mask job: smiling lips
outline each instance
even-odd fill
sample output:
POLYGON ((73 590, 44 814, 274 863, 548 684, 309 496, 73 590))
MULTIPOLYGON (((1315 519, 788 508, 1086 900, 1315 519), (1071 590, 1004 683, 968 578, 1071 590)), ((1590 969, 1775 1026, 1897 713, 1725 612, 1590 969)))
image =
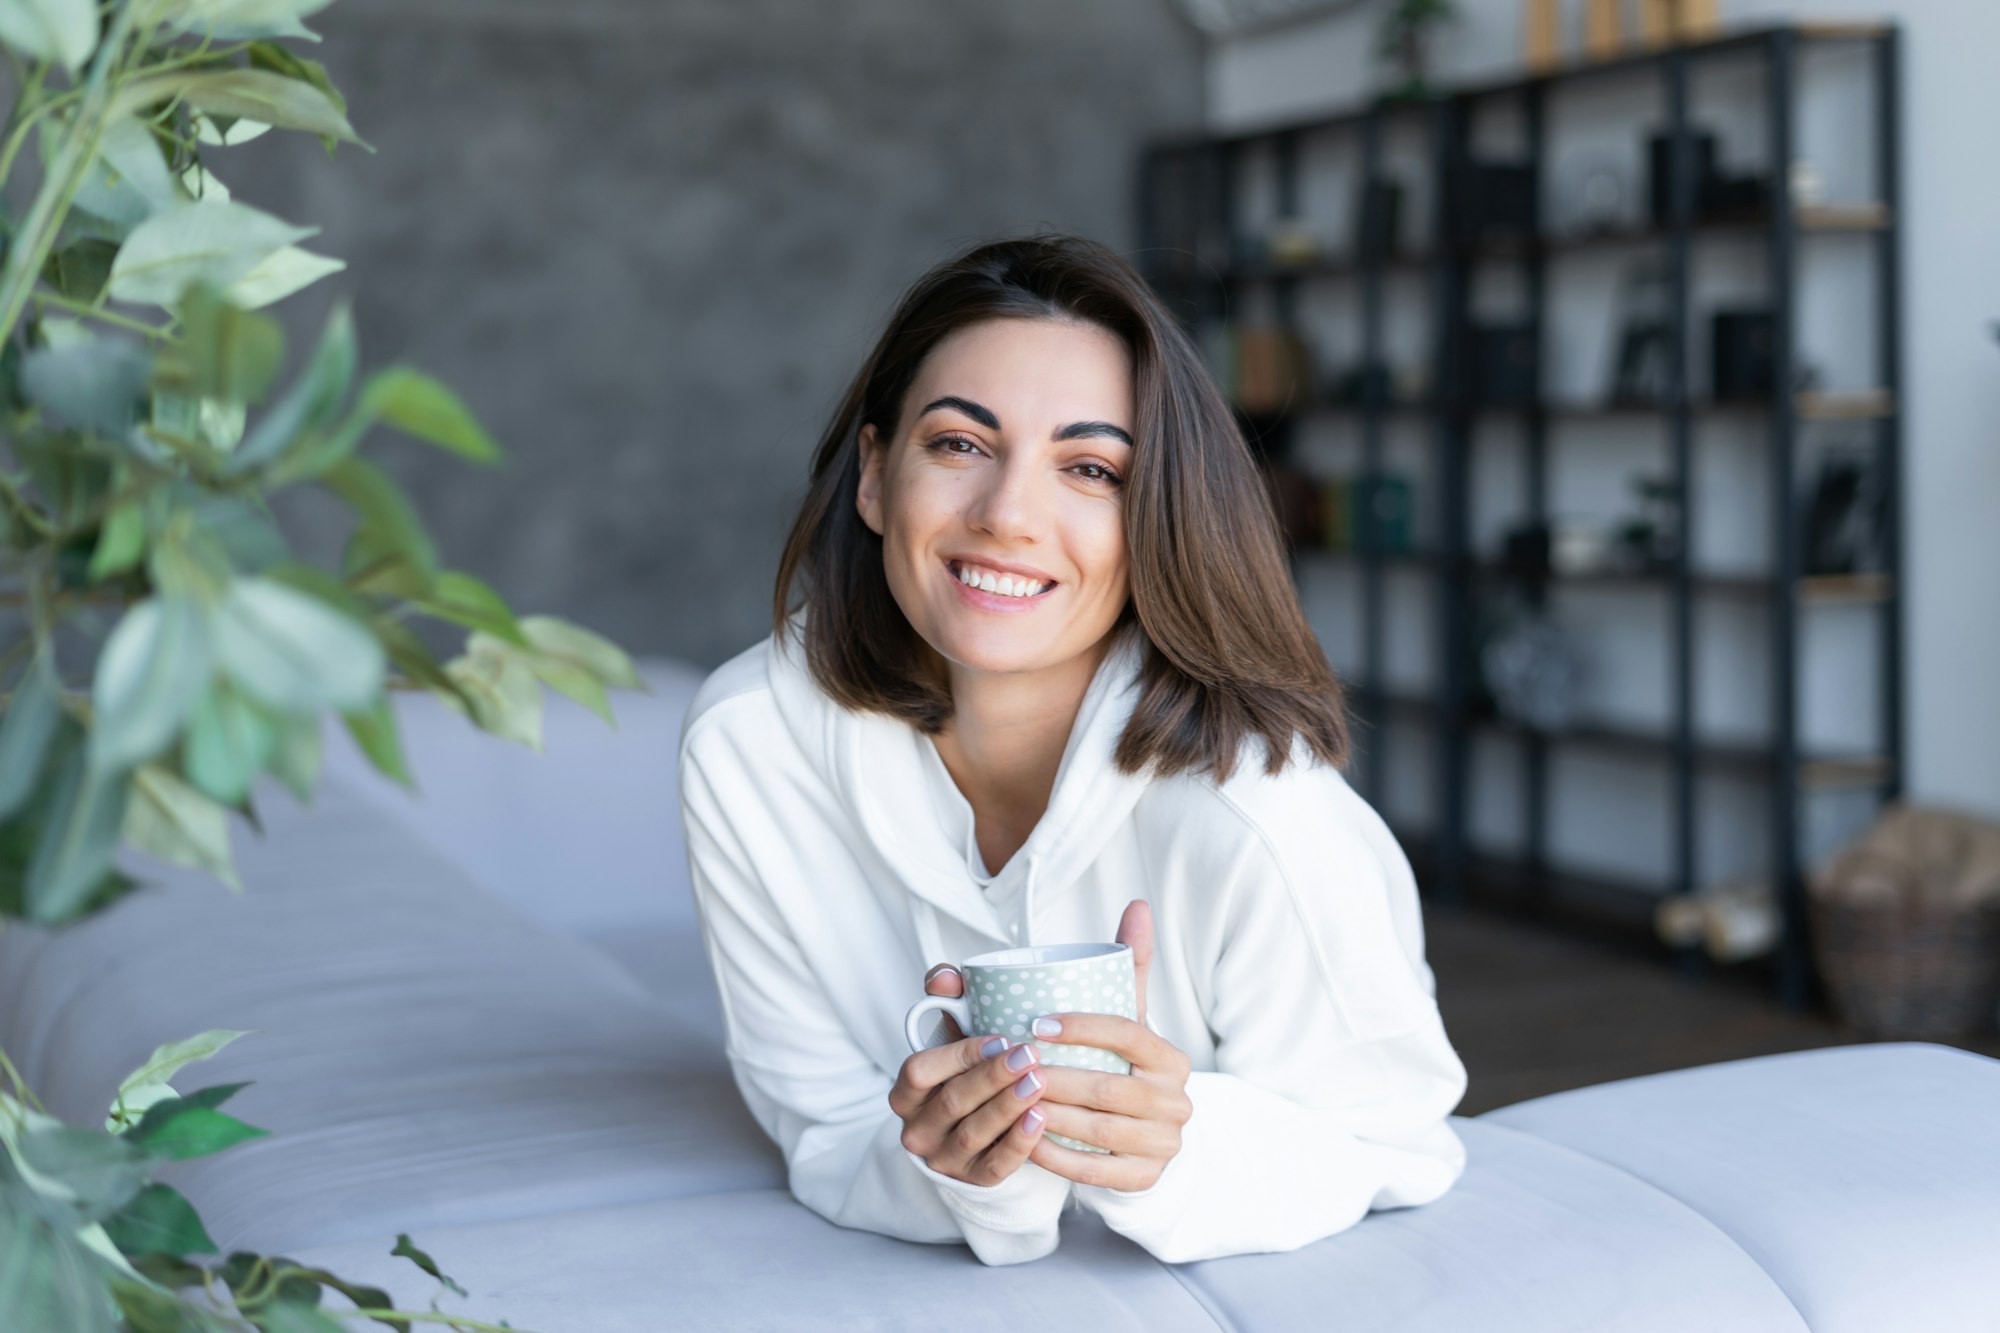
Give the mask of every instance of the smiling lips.
POLYGON ((1057 586, 1055 582, 1002 573, 971 563, 947 560, 947 567, 964 587, 997 597, 1025 602, 1035 599, 1057 586))

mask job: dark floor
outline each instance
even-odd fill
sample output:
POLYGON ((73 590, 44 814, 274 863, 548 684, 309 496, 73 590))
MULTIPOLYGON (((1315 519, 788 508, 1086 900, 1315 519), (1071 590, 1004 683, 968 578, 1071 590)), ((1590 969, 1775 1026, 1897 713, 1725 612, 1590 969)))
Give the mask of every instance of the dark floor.
MULTIPOLYGON (((1488 906, 1442 907, 1425 902, 1426 944, 1445 1027, 1469 1072, 1469 1088, 1456 1113, 1467 1116, 1540 1095, 1622 1078, 1784 1051, 1869 1041, 1821 1012, 1786 1013, 1768 971, 1754 962, 1713 968, 1704 977, 1683 976, 1663 946, 1655 953, 1644 939, 1615 940, 1488 906)), ((2000 1032, 1989 1030, 1951 1044, 2000 1058, 2000 1032)))

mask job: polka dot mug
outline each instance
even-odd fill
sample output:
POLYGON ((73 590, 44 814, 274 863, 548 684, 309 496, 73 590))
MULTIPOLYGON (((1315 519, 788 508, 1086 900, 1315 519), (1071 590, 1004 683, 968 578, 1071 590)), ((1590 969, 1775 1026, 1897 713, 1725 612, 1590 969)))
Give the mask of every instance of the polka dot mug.
MULTIPOLYGON (((1005 949, 976 956, 957 965, 965 985, 964 997, 926 996, 907 1012, 906 1037, 913 1052, 945 1041, 944 1024, 930 1016, 948 1012, 966 1036, 1002 1035, 1016 1042, 1031 1041, 1041 1063, 1129 1074, 1130 1062, 1110 1050, 1031 1037, 1028 1025, 1041 1015, 1066 1012, 1095 1012, 1137 1019, 1135 969, 1129 944, 1082 943, 1005 949)), ((1047 1137, 1064 1146, 1091 1152, 1109 1151, 1047 1130, 1047 1137)))

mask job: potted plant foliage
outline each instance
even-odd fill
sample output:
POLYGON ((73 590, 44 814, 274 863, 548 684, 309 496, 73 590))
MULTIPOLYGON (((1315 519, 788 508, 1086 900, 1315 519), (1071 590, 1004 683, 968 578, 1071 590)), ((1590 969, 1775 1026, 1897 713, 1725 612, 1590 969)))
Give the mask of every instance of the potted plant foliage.
MULTIPOLYGON (((606 687, 643 688, 626 655, 606 640, 554 617, 518 617, 489 585, 445 565, 407 497, 362 448, 380 427, 486 466, 501 461, 498 446, 451 390, 413 369, 394 365, 361 377, 352 318, 337 305, 297 373, 285 380, 284 336, 265 308, 344 266, 301 245, 317 231, 235 200, 213 169, 231 144, 273 128, 364 148, 326 71, 288 45, 331 0, 0 0, 0 34, 15 84, 0 159, 0 593, 8 628, 0 650, 0 916, 58 928, 106 909, 139 886, 113 862, 120 843, 236 884, 228 839, 232 812, 256 823, 252 786, 265 773, 309 803, 320 770, 322 732, 334 713, 378 770, 410 786, 388 690, 430 690, 485 730, 539 747, 543 684, 611 718, 606 687), (271 513, 270 497, 297 487, 322 488, 352 509, 356 522, 337 569, 296 558, 271 513), (470 631, 463 654, 440 662, 412 622, 426 618, 470 631)), ((340 1317, 482 1329, 494 1326, 436 1310, 396 1311, 386 1293, 275 1256, 218 1254, 188 1200, 151 1176, 164 1163, 219 1151, 262 1132, 220 1109, 241 1084, 181 1091, 171 1080, 243 1033, 220 1030, 168 1044, 121 1085, 102 1124, 67 1125, 49 1114, 0 1050, 0 1324, 9 1330, 323 1330, 345 1326, 320 1300, 329 1287, 356 1303, 340 1317)), ((455 1289, 407 1235, 393 1251, 455 1289)))

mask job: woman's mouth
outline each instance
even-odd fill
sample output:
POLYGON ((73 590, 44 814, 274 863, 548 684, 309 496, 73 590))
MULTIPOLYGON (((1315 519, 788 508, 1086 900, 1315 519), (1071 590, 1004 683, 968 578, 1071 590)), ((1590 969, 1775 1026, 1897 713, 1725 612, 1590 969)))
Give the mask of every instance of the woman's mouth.
POLYGON ((1042 601, 1059 585, 1053 581, 1042 582, 954 561, 945 561, 945 567, 964 598, 971 604, 985 609, 1003 611, 1019 611, 1028 609, 1042 601))

